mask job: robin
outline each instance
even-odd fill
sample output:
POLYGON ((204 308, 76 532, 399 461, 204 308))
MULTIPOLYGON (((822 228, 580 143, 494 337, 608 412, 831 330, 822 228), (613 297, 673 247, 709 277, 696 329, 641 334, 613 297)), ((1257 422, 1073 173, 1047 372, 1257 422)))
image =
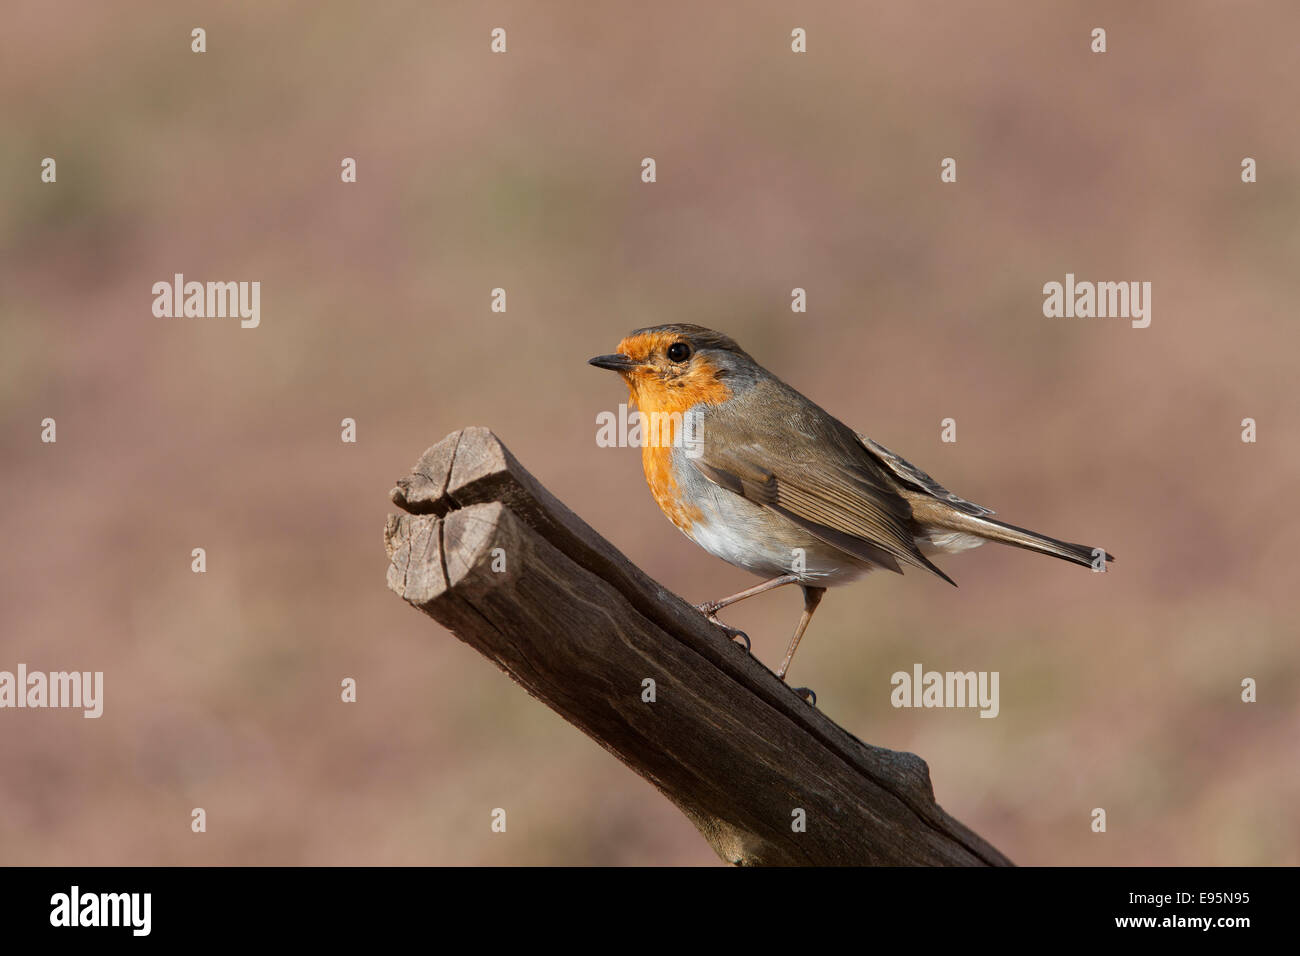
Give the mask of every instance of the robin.
POLYGON ((695 324, 668 324, 634 331, 619 343, 616 353, 591 358, 589 364, 620 373, 651 434, 642 444, 643 469, 653 497, 668 518, 695 543, 729 563, 766 577, 764 582, 698 608, 713 623, 748 646, 748 637, 718 619, 717 611, 750 597, 795 582, 803 588, 804 608, 777 676, 784 681, 793 656, 826 589, 853 581, 876 567, 902 574, 903 564, 922 568, 955 585, 951 578, 931 562, 928 555, 958 553, 994 540, 1102 571, 1112 557, 1101 549, 1063 541, 992 519, 993 511, 958 497, 912 464, 844 424, 761 366, 728 336, 695 324))

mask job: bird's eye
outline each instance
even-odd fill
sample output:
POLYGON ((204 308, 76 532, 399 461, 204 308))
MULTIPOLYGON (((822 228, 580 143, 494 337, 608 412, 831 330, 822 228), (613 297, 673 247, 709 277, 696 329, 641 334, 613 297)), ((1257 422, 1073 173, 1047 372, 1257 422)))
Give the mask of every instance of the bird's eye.
POLYGON ((686 342, 676 342, 668 347, 666 354, 670 361, 678 363, 687 361, 691 355, 691 348, 686 342))

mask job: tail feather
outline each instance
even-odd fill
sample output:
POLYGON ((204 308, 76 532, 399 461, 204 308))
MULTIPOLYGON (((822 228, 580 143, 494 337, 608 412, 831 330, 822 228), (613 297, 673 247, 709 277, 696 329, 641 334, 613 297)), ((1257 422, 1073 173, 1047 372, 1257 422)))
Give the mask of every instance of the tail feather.
POLYGON ((1093 567, 1097 556, 1104 554, 1106 563, 1114 561, 1114 557, 1102 549, 1082 544, 1067 542, 984 516, 978 516, 959 511, 933 498, 926 502, 914 499, 912 503, 915 517, 923 527, 958 532, 1052 556, 1086 567, 1093 567))

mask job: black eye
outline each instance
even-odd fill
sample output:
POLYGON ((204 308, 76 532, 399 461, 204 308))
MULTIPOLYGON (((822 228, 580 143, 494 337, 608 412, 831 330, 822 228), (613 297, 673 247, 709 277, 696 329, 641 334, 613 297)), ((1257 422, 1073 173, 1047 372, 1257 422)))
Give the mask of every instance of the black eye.
POLYGON ((668 347, 666 354, 669 360, 678 363, 684 362, 688 360, 692 354, 690 346, 684 342, 676 342, 668 347))

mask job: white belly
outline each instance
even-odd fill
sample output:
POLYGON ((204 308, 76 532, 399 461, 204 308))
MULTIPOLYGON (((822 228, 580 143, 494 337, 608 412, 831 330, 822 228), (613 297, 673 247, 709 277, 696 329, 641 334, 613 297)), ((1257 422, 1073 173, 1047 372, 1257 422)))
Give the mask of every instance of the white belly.
POLYGON ((873 565, 825 543, 789 520, 712 483, 687 461, 674 456, 674 477, 702 516, 685 534, 708 552, 734 565, 767 577, 793 573, 799 575, 801 582, 823 587, 852 581, 872 569, 873 565))

